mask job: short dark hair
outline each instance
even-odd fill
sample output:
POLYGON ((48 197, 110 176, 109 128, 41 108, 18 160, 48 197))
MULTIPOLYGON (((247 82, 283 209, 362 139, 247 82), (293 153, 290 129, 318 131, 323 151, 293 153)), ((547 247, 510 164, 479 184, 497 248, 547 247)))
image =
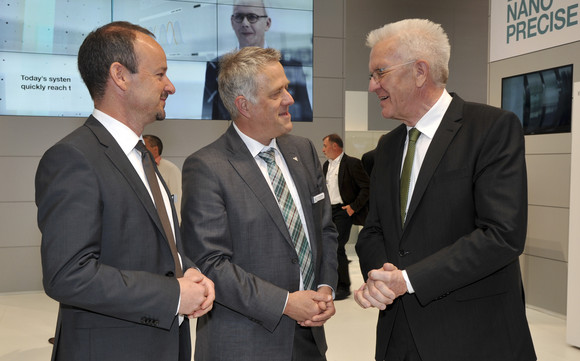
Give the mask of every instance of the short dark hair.
POLYGON ((78 68, 82 78, 93 100, 99 99, 103 97, 105 92, 108 75, 111 64, 118 62, 123 65, 132 73, 137 73, 138 67, 138 61, 135 53, 134 44, 136 37, 136 32, 140 32, 155 38, 154 34, 142 27, 125 21, 117 21, 105 25, 91 32, 84 40, 79 49, 78 58, 78 68))
POLYGON ((146 140, 150 141, 152 144, 158 148, 159 155, 162 155, 163 148, 163 144, 160 138, 156 136, 151 134, 146 134, 148 135, 143 135, 143 139, 146 140))
POLYGON ((342 150, 343 146, 344 148, 343 141, 339 135, 335 133, 333 133, 323 138, 323 140, 328 138, 329 141, 334 143, 338 145, 342 150))

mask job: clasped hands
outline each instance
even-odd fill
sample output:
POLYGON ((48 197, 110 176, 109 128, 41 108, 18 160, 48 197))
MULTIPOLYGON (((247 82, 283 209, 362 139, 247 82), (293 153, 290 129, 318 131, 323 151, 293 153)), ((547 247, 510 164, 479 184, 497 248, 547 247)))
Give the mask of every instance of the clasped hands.
POLYGON ((407 286, 402 271, 390 263, 385 263, 382 268, 369 271, 367 282, 362 285, 355 293, 354 297, 356 302, 363 308, 375 307, 381 310, 385 310, 387 306, 393 303, 396 298, 407 292, 407 286))
POLYGON ((180 297, 179 314, 186 315, 191 318, 197 318, 202 316, 212 309, 215 298, 215 292, 214 283, 195 268, 189 268, 184 274, 184 276, 178 279, 180 287, 180 297))
POLYGON ((336 313, 332 297, 332 289, 327 286, 322 286, 316 291, 309 290, 307 291, 298 291, 290 293, 289 295, 284 314, 295 320, 303 327, 317 327, 321 326, 336 313))

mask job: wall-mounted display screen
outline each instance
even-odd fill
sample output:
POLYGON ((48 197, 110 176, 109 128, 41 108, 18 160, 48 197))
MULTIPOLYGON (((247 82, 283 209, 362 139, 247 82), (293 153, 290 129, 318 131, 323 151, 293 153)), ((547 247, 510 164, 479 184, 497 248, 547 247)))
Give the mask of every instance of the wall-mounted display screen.
POLYGON ((289 108, 294 121, 312 121, 312 38, 313 0, 214 0, 198 1, 176 0, 95 0, 87 1, 49 0, 6 0, 0 16, 0 115, 57 116, 87 116, 92 111, 93 103, 77 70, 76 57, 80 45, 89 32, 111 21, 124 20, 138 24, 152 31, 167 54, 169 77, 176 87, 176 93, 168 98, 166 108, 167 118, 192 119, 230 119, 219 99, 216 80, 220 56, 230 51, 249 45, 275 48, 281 51, 287 76, 290 81, 289 90, 297 102, 289 108))
POLYGON ((502 79, 502 108, 513 112, 519 117, 526 135, 571 132, 572 91, 573 83, 572 79, 573 71, 573 64, 558 67, 531 72, 508 77, 502 79))

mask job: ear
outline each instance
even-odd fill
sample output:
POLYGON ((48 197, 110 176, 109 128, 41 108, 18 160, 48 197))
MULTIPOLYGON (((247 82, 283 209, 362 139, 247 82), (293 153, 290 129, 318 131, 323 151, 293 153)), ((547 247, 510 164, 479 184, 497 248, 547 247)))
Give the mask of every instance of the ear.
POLYGON ((268 31, 271 25, 271 19, 269 16, 266 22, 266 26, 265 31, 268 31))
POLYGON ((129 76, 128 78, 129 71, 125 66, 118 62, 114 62, 110 67, 109 72, 109 77, 117 87, 124 91, 128 90, 128 86, 129 76))
POLYGON ((248 99, 243 96, 244 95, 240 95, 236 97, 235 102, 236 107, 239 113, 245 117, 246 118, 250 118, 250 108, 251 104, 248 99))
POLYGON ((430 73, 430 68, 429 63, 424 60, 417 60, 413 68, 415 81, 417 87, 422 87, 426 82, 430 73))

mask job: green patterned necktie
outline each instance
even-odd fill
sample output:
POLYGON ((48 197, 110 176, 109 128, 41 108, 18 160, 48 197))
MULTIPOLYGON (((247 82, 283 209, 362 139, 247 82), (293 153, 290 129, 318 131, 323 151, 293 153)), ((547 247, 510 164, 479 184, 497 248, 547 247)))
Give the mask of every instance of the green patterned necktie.
POLYGON ((299 259, 300 267, 305 290, 312 290, 314 285, 314 274, 312 262, 312 253, 301 222, 300 217, 282 173, 276 163, 274 154, 275 150, 272 148, 259 153, 259 157, 266 162, 268 172, 278 203, 286 224, 299 259))
POLYGON ((417 129, 413 128, 409 130, 409 138, 407 150, 403 165, 400 182, 400 206, 401 218, 402 226, 404 226, 406 215, 407 204, 409 193, 410 181, 411 173, 413 162, 415 152, 416 142, 421 133, 417 129))

